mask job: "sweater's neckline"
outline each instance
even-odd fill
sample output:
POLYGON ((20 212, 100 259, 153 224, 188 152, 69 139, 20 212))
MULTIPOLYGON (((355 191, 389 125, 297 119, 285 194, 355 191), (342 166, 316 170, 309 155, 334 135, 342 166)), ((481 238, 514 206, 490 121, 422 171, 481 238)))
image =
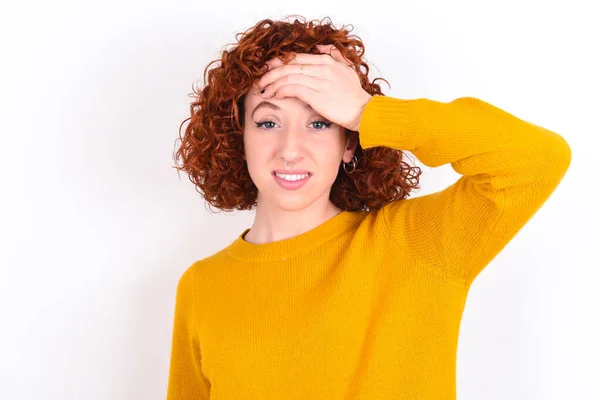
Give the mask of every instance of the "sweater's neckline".
POLYGON ((316 248, 347 231, 357 226, 367 213, 366 211, 346 211, 344 210, 316 227, 308 231, 291 238, 281 240, 262 244, 257 244, 248 242, 244 239, 244 235, 249 232, 251 228, 245 229, 228 248, 228 252, 232 257, 242 261, 253 262, 260 262, 281 261, 307 252, 316 248))

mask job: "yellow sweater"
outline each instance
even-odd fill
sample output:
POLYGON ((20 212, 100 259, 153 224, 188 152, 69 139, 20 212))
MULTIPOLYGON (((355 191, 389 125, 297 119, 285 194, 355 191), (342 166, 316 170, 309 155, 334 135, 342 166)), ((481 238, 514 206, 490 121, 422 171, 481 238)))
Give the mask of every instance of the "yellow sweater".
POLYGON ((255 245, 242 239, 248 228, 227 247, 213 255, 194 263, 183 273, 177 291, 167 400, 366 399, 456 399, 456 358, 459 328, 469 288, 480 271, 495 257, 547 200, 567 171, 571 160, 571 149, 561 135, 518 118, 486 102, 468 96, 444 103, 427 99, 404 100, 387 96, 375 96, 367 103, 360 121, 360 141, 363 148, 384 146, 411 151, 423 164, 433 167, 449 163, 462 176, 454 184, 434 194, 392 202, 378 210, 341 213, 309 231, 287 240, 255 245))

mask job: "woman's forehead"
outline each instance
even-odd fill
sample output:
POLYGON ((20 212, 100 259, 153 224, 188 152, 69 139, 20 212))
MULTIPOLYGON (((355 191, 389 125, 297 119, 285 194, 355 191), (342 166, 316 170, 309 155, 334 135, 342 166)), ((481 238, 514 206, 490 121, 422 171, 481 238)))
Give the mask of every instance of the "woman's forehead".
POLYGON ((296 113, 301 112, 312 112, 314 111, 311 105, 295 97, 288 97, 281 99, 277 99, 273 98, 265 99, 257 92, 259 94, 250 94, 245 101, 247 110, 249 110, 251 115, 257 110, 264 108, 272 111, 285 112, 292 112, 296 113))

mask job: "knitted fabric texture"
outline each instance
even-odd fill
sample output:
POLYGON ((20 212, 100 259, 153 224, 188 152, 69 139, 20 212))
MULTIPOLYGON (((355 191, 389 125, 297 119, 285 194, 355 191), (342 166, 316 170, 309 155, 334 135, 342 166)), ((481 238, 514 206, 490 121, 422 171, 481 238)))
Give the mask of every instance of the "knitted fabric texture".
POLYGON ((456 398, 456 359, 460 324, 469 288, 478 275, 545 203, 565 175, 571 160, 571 149, 563 137, 549 130, 520 119, 488 103, 472 97, 462 97, 446 103, 422 98, 410 100, 376 95, 366 105, 360 121, 360 141, 363 148, 383 146, 410 151, 426 166, 433 167, 449 164, 461 176, 455 183, 436 193, 392 202, 375 211, 344 211, 311 230, 292 238, 264 244, 253 244, 244 240, 245 230, 226 248, 189 266, 180 279, 177 289, 167 400, 364 399, 452 400, 456 398))

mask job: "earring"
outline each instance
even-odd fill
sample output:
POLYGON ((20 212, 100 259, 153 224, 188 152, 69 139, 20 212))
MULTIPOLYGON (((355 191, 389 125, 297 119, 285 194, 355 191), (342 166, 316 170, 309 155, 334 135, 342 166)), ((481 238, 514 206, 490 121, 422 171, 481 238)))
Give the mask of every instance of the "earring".
POLYGON ((353 158, 350 163, 346 163, 342 162, 344 170, 347 174, 349 174, 353 172, 356 168, 357 157, 354 154, 353 158), (352 165, 352 168, 349 172, 346 168, 346 165, 352 165))

